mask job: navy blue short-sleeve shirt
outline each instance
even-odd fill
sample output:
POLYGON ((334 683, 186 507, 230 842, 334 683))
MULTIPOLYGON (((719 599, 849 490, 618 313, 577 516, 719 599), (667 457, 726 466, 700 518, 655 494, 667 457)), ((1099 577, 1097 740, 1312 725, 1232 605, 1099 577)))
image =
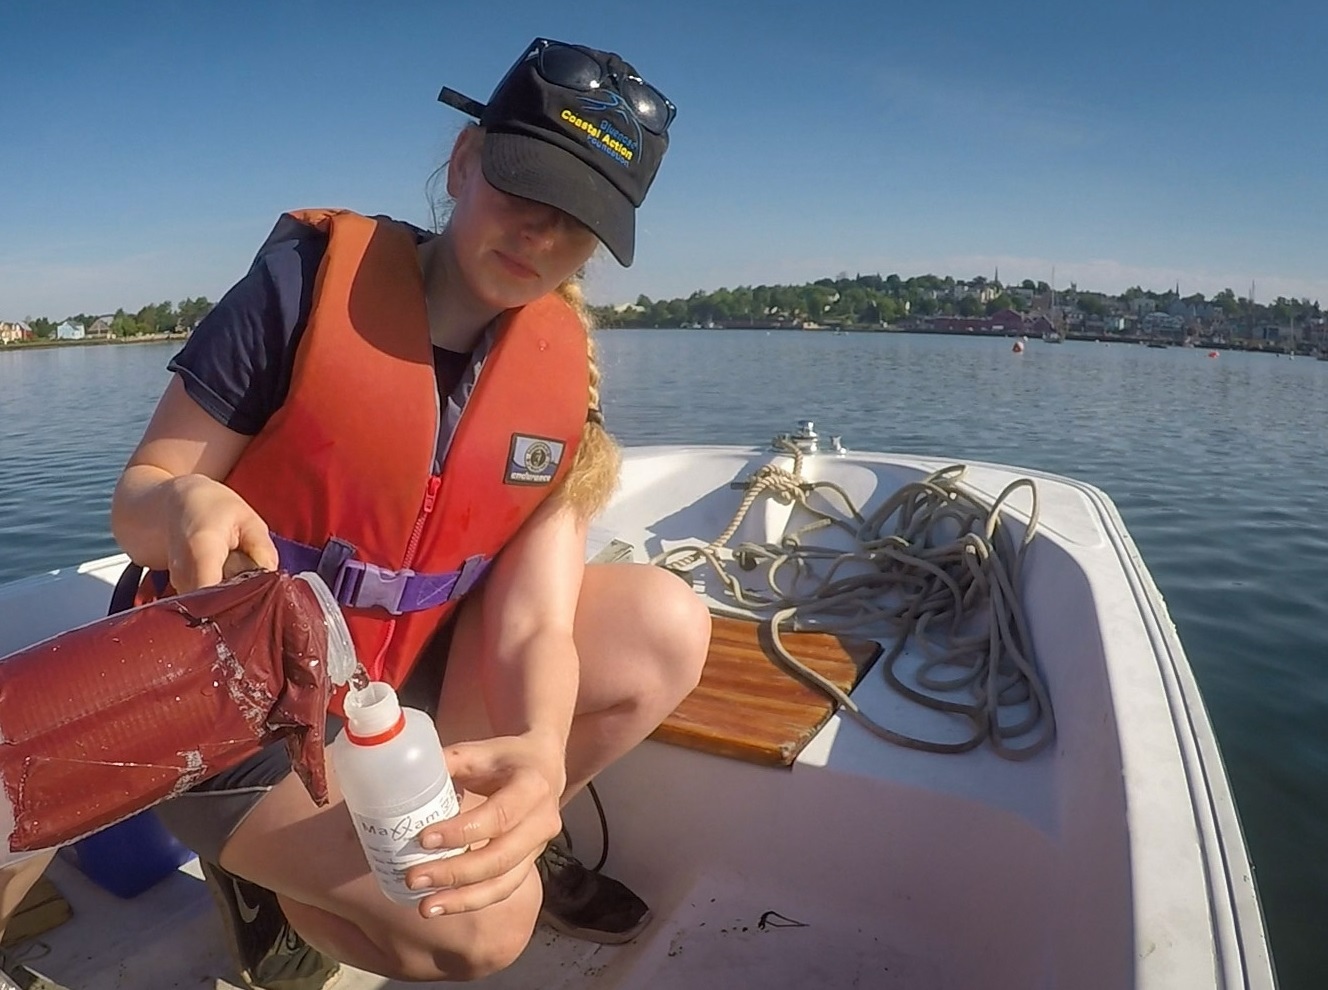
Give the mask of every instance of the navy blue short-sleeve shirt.
MULTIPOLYGON (((169 362, 168 369, 180 375, 187 393, 218 422, 237 433, 255 436, 284 402, 290 386, 297 346, 308 321, 316 277, 327 247, 328 235, 291 217, 283 215, 260 250, 251 268, 200 322, 180 352, 169 362)), ((435 369, 441 395, 448 395, 460 379, 470 355, 434 347, 435 369)), ((434 235, 412 226, 418 244, 434 235)))

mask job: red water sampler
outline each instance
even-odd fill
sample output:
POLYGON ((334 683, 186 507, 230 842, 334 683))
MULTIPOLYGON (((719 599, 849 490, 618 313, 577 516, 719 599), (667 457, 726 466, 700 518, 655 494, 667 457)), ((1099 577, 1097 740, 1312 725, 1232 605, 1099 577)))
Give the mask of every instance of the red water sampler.
POLYGON ((296 770, 316 804, 328 801, 324 754, 326 711, 333 686, 347 683, 357 662, 339 607, 318 575, 251 572, 216 586, 141 606, 55 636, 0 659, 0 866, 95 833, 248 758, 273 740, 285 740, 296 770))

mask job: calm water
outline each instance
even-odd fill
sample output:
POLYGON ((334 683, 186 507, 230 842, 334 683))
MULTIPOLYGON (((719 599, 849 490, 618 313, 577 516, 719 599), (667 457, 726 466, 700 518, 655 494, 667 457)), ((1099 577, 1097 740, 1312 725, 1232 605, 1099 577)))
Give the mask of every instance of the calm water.
MULTIPOLYGON (((1076 476, 1104 488, 1118 506, 1167 600, 1215 723, 1250 844, 1283 987, 1323 987, 1328 954, 1328 682, 1328 363, 1234 352, 1209 360, 1202 351, 1115 345, 1033 343, 1023 356, 1011 355, 1009 341, 937 337, 770 332, 619 331, 602 336, 606 412, 612 429, 627 443, 674 442, 762 443, 806 417, 856 447, 1008 462, 1076 476)), ((0 582, 112 552, 105 516, 109 491, 164 386, 172 344, 0 352, 0 582)))

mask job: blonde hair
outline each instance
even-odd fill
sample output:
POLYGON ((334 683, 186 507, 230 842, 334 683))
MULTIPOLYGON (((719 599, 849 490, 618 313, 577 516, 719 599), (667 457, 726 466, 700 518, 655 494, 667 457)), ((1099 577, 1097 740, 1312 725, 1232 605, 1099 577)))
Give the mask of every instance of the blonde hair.
MULTIPOLYGON (((578 272, 556 288, 556 294, 566 302, 581 322, 587 336, 587 358, 589 385, 587 400, 587 416, 572 467, 553 496, 562 503, 572 507, 581 519, 588 520, 604 509, 616 489, 621 461, 618 445, 604 427, 599 387, 601 376, 598 365, 593 322, 582 292, 582 272, 578 272)), ((425 185, 434 232, 442 231, 450 213, 451 202, 445 193, 445 177, 450 160, 444 162, 432 173, 425 185)), ((484 131, 477 123, 464 125, 463 130, 484 131)))
POLYGON ((586 332, 588 377, 588 416, 583 428, 573 465, 556 494, 558 499, 574 508, 582 519, 588 520, 604 509, 616 489, 621 461, 617 443, 604 427, 601 407, 600 384, 601 376, 598 365, 593 322, 585 302, 581 284, 581 277, 579 272, 558 286, 556 292, 569 306, 580 320, 586 332))

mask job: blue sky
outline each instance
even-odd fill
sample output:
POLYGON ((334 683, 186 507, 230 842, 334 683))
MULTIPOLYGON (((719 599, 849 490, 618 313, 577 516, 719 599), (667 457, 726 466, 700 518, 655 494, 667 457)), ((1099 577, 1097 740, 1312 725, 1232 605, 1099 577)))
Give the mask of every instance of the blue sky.
POLYGON ((679 105, 670 152, 639 219, 637 263, 624 271, 606 255, 592 265, 589 295, 602 303, 864 272, 1031 278, 1117 293, 1131 285, 1210 294, 1226 286, 1266 301, 1280 294, 1328 301, 1328 7, 1319 0, 1273 0, 1257 6, 1222 0, 1116 0, 1110 3, 836 0, 813 3, 637 2, 243 2, 140 3, 6 0, 0 17, 0 319, 101 312, 201 294, 215 300, 242 274, 279 211, 300 206, 343 206, 427 222, 425 183, 459 129, 460 115, 434 101, 444 83, 482 100, 531 38, 542 35, 618 51, 679 105))

